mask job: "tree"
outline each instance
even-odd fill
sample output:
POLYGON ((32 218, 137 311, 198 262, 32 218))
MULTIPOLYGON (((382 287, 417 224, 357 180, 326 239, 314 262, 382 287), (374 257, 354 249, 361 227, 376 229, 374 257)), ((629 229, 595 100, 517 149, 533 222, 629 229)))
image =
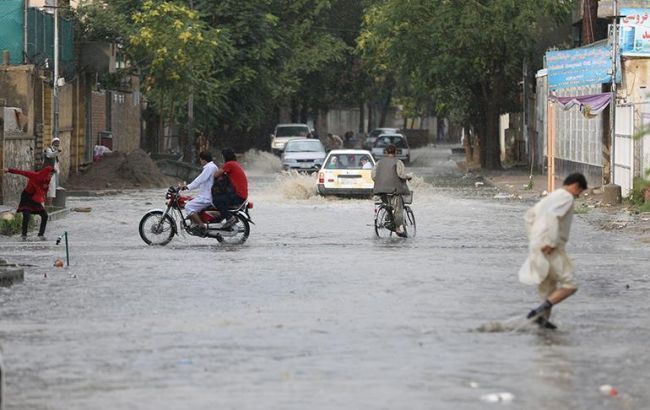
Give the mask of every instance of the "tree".
POLYGON ((129 39, 129 50, 134 60, 144 75, 144 92, 157 108, 162 123, 158 133, 162 132, 163 119, 167 117, 173 121, 177 102, 186 102, 192 89, 202 95, 215 96, 218 92, 220 83, 211 76, 213 65, 218 55, 229 53, 229 48, 220 41, 218 29, 211 28, 201 20, 198 13, 184 6, 166 1, 157 1, 147 0, 142 5, 141 10, 134 13, 132 17, 134 30, 129 39))
POLYGON ((369 9, 364 20, 364 30, 359 40, 359 47, 366 61, 381 71, 409 81, 425 90, 436 104, 436 111, 448 113, 454 119, 475 129, 478 135, 482 166, 491 169, 500 167, 498 133, 499 115, 517 109, 518 84, 520 80, 523 60, 530 56, 539 30, 538 21, 545 16, 552 16, 556 22, 568 15, 572 4, 563 0, 478 0, 461 1, 439 0, 414 0, 407 2, 387 0, 369 9))

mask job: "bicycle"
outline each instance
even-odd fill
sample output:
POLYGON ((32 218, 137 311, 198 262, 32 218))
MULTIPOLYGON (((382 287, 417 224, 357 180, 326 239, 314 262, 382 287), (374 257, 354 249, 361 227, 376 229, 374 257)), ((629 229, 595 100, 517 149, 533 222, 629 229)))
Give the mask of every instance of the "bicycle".
POLYGON ((416 237, 416 223, 414 213, 409 205, 412 204, 413 192, 407 195, 395 194, 385 194, 381 196, 379 201, 375 201, 375 212, 374 227, 377 237, 382 238, 387 238, 396 233, 396 228, 394 221, 393 208, 390 204, 390 197, 398 196, 402 202, 404 211, 404 216, 403 220, 404 232, 408 237, 416 237))

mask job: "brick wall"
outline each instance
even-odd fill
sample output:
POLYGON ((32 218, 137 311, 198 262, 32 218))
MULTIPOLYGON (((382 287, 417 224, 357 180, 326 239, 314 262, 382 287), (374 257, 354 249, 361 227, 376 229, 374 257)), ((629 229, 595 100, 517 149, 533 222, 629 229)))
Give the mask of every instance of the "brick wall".
POLYGON ((99 133, 107 130, 106 123, 106 95, 104 91, 93 91, 91 94, 91 111, 92 109, 90 120, 91 121, 90 132, 91 139, 95 145, 99 143, 99 133))
POLYGON ((140 96, 139 92, 128 93, 113 91, 111 94, 111 127, 113 138, 113 149, 126 153, 128 153, 140 148, 140 136, 141 132, 140 119, 140 96))

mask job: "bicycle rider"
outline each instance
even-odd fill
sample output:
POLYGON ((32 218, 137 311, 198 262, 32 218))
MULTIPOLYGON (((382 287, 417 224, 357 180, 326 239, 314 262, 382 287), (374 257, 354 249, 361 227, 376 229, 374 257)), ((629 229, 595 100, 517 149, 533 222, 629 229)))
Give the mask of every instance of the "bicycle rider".
POLYGON ((408 195, 410 192, 406 181, 412 179, 411 175, 406 173, 404 163, 395 157, 397 148, 393 143, 386 147, 385 152, 386 156, 378 161, 372 171, 372 178, 374 182, 373 194, 380 196, 382 202, 387 203, 392 207, 396 234, 401 237, 406 237, 406 233, 403 226, 404 218, 404 207, 402 195, 408 195))

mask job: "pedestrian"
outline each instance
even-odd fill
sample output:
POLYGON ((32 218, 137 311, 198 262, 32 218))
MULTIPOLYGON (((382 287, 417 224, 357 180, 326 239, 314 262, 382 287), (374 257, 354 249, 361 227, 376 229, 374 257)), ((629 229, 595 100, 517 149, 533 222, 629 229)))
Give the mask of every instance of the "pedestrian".
POLYGON ((341 138, 337 135, 335 134, 329 133, 327 134, 326 143, 329 151, 336 149, 341 149, 343 146, 343 142, 341 138))
POLYGON ((28 182, 21 194, 20 201, 16 212, 21 212, 23 217, 22 224, 21 238, 23 241, 27 240, 27 232, 30 219, 32 214, 38 214, 41 218, 40 227, 38 233, 38 239, 42 240, 46 240, 44 235, 48 219, 48 214, 44 206, 45 198, 51 179, 55 172, 53 167, 46 166, 38 172, 27 171, 11 168, 4 170, 6 172, 24 176, 28 178, 28 182))
POLYGON ((47 193, 47 205, 51 205, 53 200, 56 196, 56 190, 58 186, 59 172, 60 172, 59 163, 59 154, 61 153, 60 144, 60 140, 58 137, 54 137, 51 142, 51 145, 46 148, 44 152, 44 157, 43 162, 44 166, 51 166, 55 172, 51 179, 47 193))
POLYGON ((392 207, 395 226, 395 233, 401 237, 406 237, 407 233, 404 228, 403 223, 404 220, 403 215, 404 205, 402 195, 406 195, 410 194, 410 190, 406 182, 411 179, 412 175, 406 173, 404 163, 395 157, 397 149, 394 144, 389 144, 385 150, 386 156, 379 160, 372 170, 371 175, 374 182, 373 194, 380 196, 382 202, 386 203, 392 207))
POLYGON ((538 285, 539 294, 545 300, 542 304, 528 313, 527 318, 534 319, 541 327, 556 328, 549 321, 552 307, 566 299, 577 291, 577 283, 572 262, 565 249, 569 236, 573 215, 574 201, 587 187, 586 177, 579 173, 573 173, 564 179, 563 186, 544 198, 526 212, 525 216, 526 226, 529 242, 529 252, 528 257, 520 269, 519 278, 522 283, 538 285))

